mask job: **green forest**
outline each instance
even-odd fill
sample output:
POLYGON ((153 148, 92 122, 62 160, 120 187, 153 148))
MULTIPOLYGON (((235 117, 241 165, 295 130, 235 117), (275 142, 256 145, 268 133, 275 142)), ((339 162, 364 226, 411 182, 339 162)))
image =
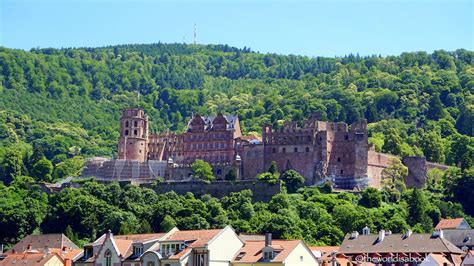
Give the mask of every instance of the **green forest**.
POLYGON ((161 231, 175 224, 184 229, 217 227, 230 222, 239 232, 273 232, 278 238, 304 238, 311 243, 337 244, 344 234, 367 224, 374 229, 389 229, 395 232, 408 227, 427 232, 442 217, 465 216, 468 220, 473 215, 474 189, 474 52, 466 50, 404 53, 398 56, 370 56, 350 55, 334 58, 265 54, 223 45, 158 44, 126 45, 95 48, 34 49, 26 51, 0 47, 0 175, 2 196, 0 200, 0 242, 9 244, 32 232, 68 231, 68 235, 79 241, 90 241, 110 227, 115 233, 161 231), (209 197, 195 198, 191 195, 181 196, 171 193, 156 196, 148 189, 133 187, 121 187, 116 184, 104 186, 91 181, 79 189, 67 189, 56 195, 49 196, 39 191, 35 181, 53 182, 79 173, 86 158, 94 156, 115 157, 121 109, 133 106, 143 107, 150 117, 152 131, 183 131, 192 113, 211 114, 221 111, 239 115, 245 133, 259 133, 264 123, 279 127, 284 120, 302 121, 312 113, 319 113, 324 120, 351 123, 365 118, 369 124, 369 143, 378 151, 404 156, 423 155, 430 161, 453 166, 445 173, 430 172, 430 186, 421 190, 398 189, 400 193, 395 199, 388 186, 386 191, 365 190, 361 195, 327 193, 327 189, 303 188, 294 193, 282 193, 269 203, 254 203, 247 191, 220 200, 209 197), (195 206, 204 210, 194 213, 195 206))

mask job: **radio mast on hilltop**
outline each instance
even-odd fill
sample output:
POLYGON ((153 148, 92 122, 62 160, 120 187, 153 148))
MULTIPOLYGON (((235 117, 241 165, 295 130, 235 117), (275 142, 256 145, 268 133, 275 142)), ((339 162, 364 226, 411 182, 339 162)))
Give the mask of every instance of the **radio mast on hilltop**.
POLYGON ((197 25, 198 24, 194 23, 194 44, 196 44, 197 40, 197 25))

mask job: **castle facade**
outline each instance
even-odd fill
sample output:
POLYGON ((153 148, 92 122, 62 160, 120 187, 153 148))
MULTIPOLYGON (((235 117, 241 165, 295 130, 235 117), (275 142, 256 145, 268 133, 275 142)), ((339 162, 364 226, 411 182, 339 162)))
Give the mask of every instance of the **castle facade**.
POLYGON ((148 118, 143 109, 135 108, 124 110, 120 121, 120 139, 118 145, 118 159, 122 160, 143 162, 150 161, 167 161, 172 162, 175 169, 175 176, 170 178, 182 179, 186 177, 186 166, 191 164, 198 159, 202 159, 212 165, 218 178, 223 178, 232 167, 237 168, 240 179, 247 180, 255 179, 257 174, 267 171, 273 161, 277 164, 279 171, 283 172, 290 169, 296 170, 304 176, 308 185, 314 184, 329 176, 341 187, 363 187, 368 185, 367 166, 368 158, 367 123, 362 121, 349 126, 344 123, 339 123, 319 121, 316 116, 309 117, 300 127, 296 122, 285 122, 282 128, 277 130, 265 124, 262 129, 262 138, 254 136, 242 136, 239 118, 234 115, 225 115, 220 113, 215 116, 204 116, 196 115, 190 120, 184 133, 180 134, 169 132, 157 134, 148 134, 148 118))

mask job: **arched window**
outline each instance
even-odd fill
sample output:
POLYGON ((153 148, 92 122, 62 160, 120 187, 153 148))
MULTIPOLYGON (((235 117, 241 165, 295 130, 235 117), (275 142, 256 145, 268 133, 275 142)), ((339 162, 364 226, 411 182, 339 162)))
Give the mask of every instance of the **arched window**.
POLYGON ((129 127, 129 121, 126 121, 125 123, 125 127, 129 127))
POLYGON ((106 261, 106 266, 112 266, 111 262, 111 258, 112 254, 110 250, 111 249, 107 249, 105 252, 104 257, 105 255, 106 261))
POLYGON ((310 148, 308 147, 306 147, 305 150, 306 152, 310 152, 310 148))

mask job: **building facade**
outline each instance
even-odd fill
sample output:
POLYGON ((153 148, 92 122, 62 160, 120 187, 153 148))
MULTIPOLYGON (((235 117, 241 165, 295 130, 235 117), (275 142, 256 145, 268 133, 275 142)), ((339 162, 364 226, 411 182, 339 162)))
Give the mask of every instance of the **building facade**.
MULTIPOLYGON (((315 185, 330 181, 338 188, 346 189, 361 188, 368 186, 380 187, 382 171, 390 165, 393 155, 378 153, 370 149, 368 144, 367 123, 364 119, 351 125, 341 122, 320 121, 317 115, 313 115, 299 124, 293 121, 288 121, 278 128, 266 125, 262 127, 261 136, 242 136, 239 116, 219 113, 215 116, 194 115, 190 120, 184 133, 165 132, 156 134, 150 134, 148 117, 142 108, 124 109, 120 121, 120 138, 118 144, 118 160, 92 160, 88 162, 82 176, 96 176, 99 180, 110 181, 114 180, 141 183, 149 183, 159 177, 172 181, 190 180, 192 176, 191 165, 195 160, 200 159, 210 163, 217 179, 224 179, 230 171, 235 171, 238 180, 254 180, 258 174, 268 171, 271 164, 275 162, 280 172, 292 169, 304 176, 306 185, 315 185)), ((440 166, 432 166, 422 157, 405 157, 402 161, 408 168, 409 172, 406 182, 409 187, 420 187, 425 184, 427 169, 440 166)))

